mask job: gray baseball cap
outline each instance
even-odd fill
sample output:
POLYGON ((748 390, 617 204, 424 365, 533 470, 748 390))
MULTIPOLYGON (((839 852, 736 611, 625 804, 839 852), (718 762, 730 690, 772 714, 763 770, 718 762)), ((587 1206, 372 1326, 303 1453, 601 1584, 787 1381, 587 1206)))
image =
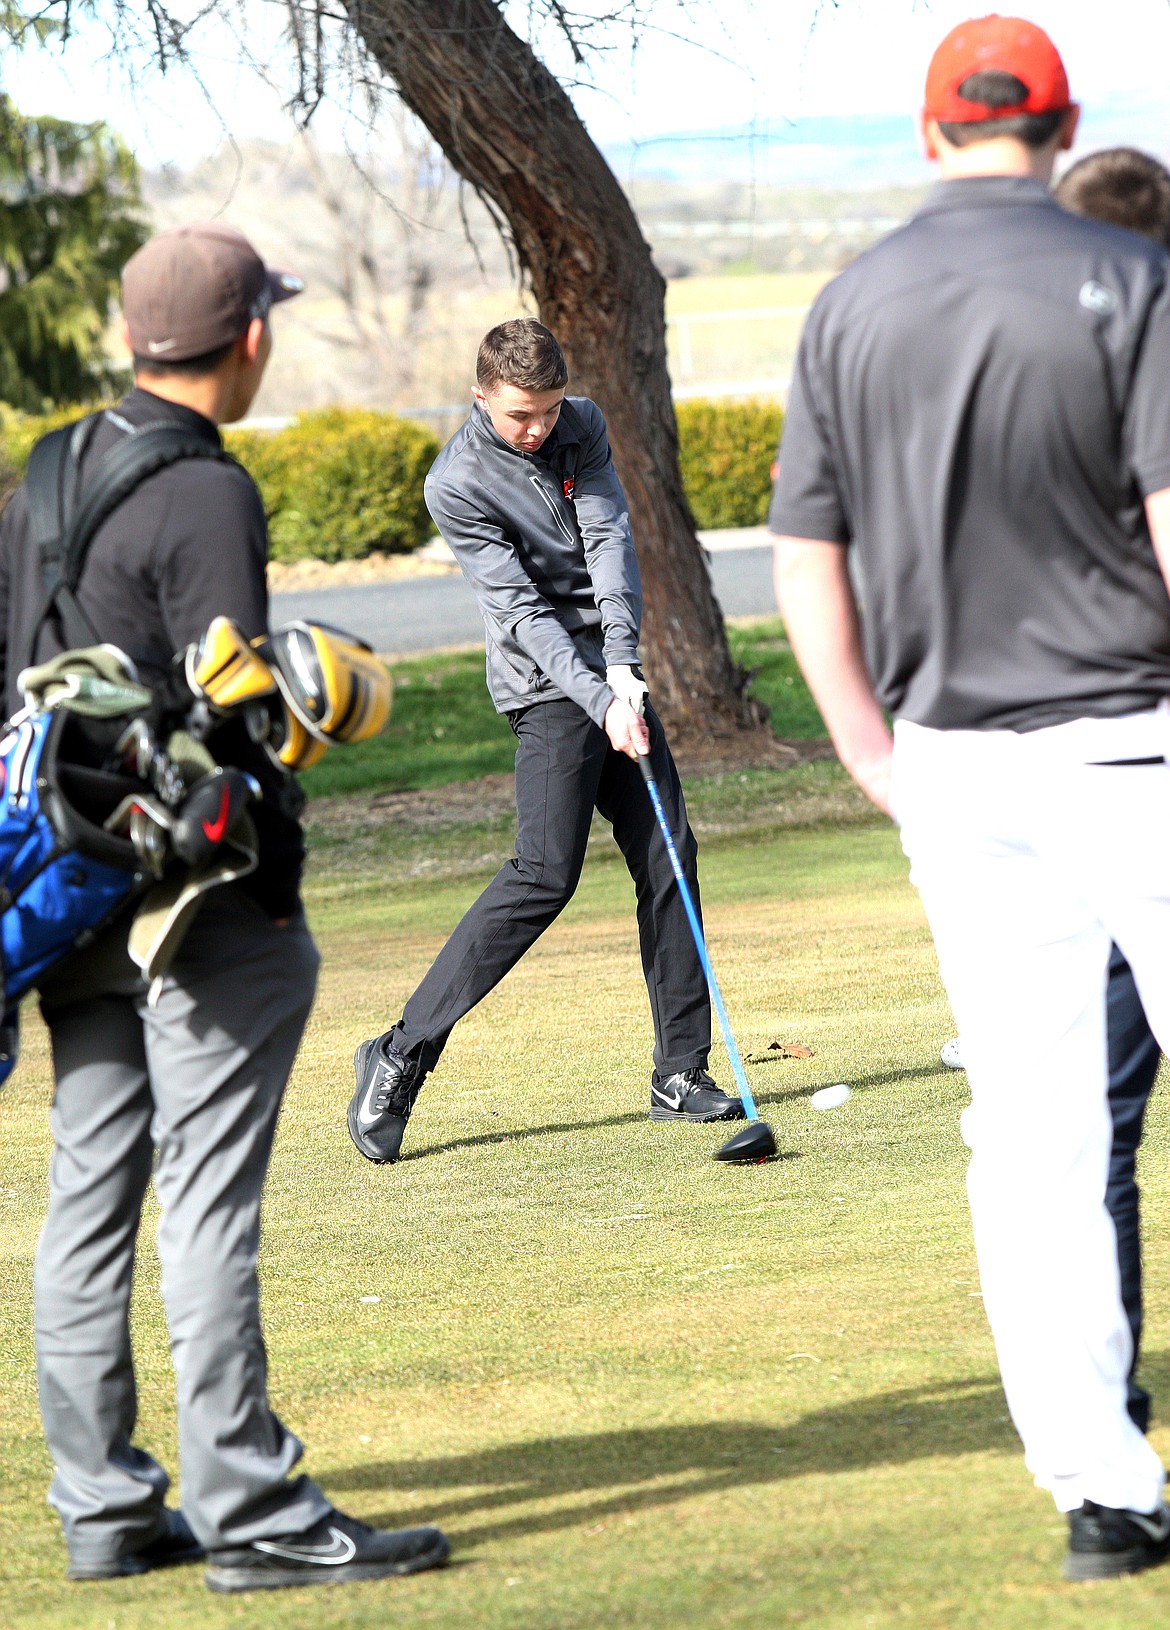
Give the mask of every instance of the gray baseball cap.
POLYGON ((273 305, 303 292, 303 281, 291 273, 268 268, 246 237, 234 228, 221 223, 195 223, 160 233, 141 246, 122 271, 122 303, 134 355, 163 361, 181 361, 206 354, 239 338, 253 319, 266 317, 273 305))

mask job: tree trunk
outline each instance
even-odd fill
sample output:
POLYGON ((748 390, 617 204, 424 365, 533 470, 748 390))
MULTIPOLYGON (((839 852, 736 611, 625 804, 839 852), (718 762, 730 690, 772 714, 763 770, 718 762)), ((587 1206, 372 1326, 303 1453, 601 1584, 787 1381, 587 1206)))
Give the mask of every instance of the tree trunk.
POLYGON ((526 43, 508 27, 493 0, 351 0, 350 19, 372 55, 457 170, 503 217, 534 291, 542 319, 560 338, 571 369, 571 390, 597 400, 608 420, 616 466, 626 491, 644 580, 643 641, 655 705, 674 731, 693 738, 763 723, 763 710, 743 698, 745 675, 732 663, 722 619, 682 485, 666 355, 664 285, 626 197, 563 90, 526 43))

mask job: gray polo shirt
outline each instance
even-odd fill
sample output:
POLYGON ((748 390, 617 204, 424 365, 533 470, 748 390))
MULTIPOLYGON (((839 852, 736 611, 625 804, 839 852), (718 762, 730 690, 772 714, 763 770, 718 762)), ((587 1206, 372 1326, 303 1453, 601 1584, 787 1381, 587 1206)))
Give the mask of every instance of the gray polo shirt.
POLYGON ((939 183, 916 216, 827 285, 810 314, 798 353, 769 520, 773 532, 857 546, 864 581, 866 657, 878 697, 893 714, 931 727, 1032 729, 1080 716, 1108 716, 1149 707, 1170 693, 1170 603, 1151 545, 1141 499, 1170 485, 1170 261, 1147 239, 1064 213, 1039 181, 984 176, 939 183))

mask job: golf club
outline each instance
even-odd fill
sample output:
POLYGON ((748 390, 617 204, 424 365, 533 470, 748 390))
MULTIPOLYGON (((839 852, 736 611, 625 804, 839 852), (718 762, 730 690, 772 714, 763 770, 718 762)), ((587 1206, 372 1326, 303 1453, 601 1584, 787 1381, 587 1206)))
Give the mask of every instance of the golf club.
POLYGON ((761 1120, 732 1031, 691 895, 647 754, 638 754, 638 765, 650 796, 678 885, 701 964, 707 981, 746 1114, 747 1123, 715 1152, 714 1159, 731 1162, 754 1163, 776 1157, 778 1150, 771 1126, 761 1120))

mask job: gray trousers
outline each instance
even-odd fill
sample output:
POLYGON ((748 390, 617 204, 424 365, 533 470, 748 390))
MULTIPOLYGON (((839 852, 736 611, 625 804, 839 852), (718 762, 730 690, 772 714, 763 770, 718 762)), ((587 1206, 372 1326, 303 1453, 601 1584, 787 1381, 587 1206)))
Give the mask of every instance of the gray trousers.
POLYGON ((303 918, 279 929, 254 902, 230 884, 205 902, 153 1007, 121 945, 76 960, 42 994, 56 1077, 49 1207, 35 1269, 36 1352, 42 1419, 56 1471, 48 1499, 60 1515, 73 1561, 103 1560, 147 1544, 157 1531, 169 1478, 157 1461, 132 1443, 138 1406, 128 1316, 141 1207, 153 1168, 161 1212, 158 1245, 176 1381, 183 1509, 200 1541, 209 1549, 309 1528, 331 1507, 307 1477, 288 1478, 303 1448, 270 1410, 257 1280, 260 1203, 282 1097, 312 1002, 319 958, 303 918))

